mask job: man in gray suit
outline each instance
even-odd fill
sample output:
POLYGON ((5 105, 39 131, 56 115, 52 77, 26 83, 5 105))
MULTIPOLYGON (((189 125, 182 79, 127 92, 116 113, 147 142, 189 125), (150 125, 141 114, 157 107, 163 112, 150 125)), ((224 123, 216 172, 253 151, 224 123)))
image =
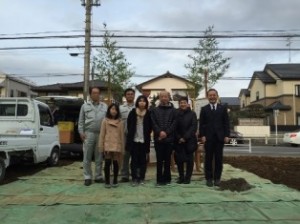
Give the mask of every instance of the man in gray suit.
POLYGON ((97 87, 92 87, 90 90, 90 100, 82 105, 80 112, 78 124, 78 129, 81 139, 83 143, 83 162, 84 180, 84 185, 89 186, 92 182, 92 175, 91 165, 93 154, 95 159, 95 183, 103 183, 102 170, 102 154, 98 150, 98 142, 101 124, 107 110, 107 105, 100 101, 100 89, 97 87))

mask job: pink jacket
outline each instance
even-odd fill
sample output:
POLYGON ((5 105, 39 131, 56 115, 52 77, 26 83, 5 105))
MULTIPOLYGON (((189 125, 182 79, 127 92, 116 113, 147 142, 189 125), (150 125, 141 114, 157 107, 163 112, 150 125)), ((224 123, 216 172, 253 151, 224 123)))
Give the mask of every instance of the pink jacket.
POLYGON ((100 152, 118 152, 123 153, 124 151, 124 127, 123 122, 119 119, 116 120, 112 119, 105 118, 102 122, 101 127, 98 146, 100 152))

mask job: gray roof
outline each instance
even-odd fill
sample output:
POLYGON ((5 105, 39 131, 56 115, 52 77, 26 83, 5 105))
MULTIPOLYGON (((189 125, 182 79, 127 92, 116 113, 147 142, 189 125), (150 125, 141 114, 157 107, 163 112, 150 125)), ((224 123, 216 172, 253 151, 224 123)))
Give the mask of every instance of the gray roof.
POLYGON ((276 80, 264 71, 255 71, 254 74, 254 78, 257 78, 261 80, 262 82, 267 84, 268 83, 276 83, 276 80))
POLYGON ((277 75, 279 79, 286 80, 300 80, 300 64, 295 64, 289 63, 291 64, 267 64, 265 67, 264 71, 266 71, 269 69, 276 75, 277 75))
POLYGON ((248 97, 250 96, 250 91, 247 89, 241 89, 239 94, 239 98, 241 95, 244 95, 248 97))
POLYGON ((220 97, 220 100, 221 104, 226 104, 230 106, 240 106, 240 102, 238 97, 220 97))
MULTIPOLYGON (((74 83, 60 83, 48 85, 40 86, 38 86, 31 89, 38 92, 45 91, 54 92, 59 91, 63 91, 74 90, 83 89, 84 83, 82 82, 78 82, 74 83)), ((94 86, 98 87, 102 89, 106 89, 107 85, 106 82, 98 80, 92 80, 94 81, 90 81, 89 84, 90 86, 94 86)))
POLYGON ((266 111, 275 110, 291 110, 291 106, 289 105, 285 105, 280 102, 280 101, 276 101, 272 103, 266 107, 265 108, 266 111))

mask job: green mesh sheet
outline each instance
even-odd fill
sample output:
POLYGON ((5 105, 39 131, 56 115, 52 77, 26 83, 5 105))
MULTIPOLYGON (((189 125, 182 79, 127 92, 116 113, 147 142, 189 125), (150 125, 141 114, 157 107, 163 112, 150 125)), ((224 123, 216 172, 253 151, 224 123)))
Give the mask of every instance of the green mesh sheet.
MULTIPOLYGON (((228 165, 224 165, 223 179, 243 177, 256 188, 243 192, 218 191, 218 188, 207 188, 202 175, 197 174, 193 176, 193 182, 189 185, 179 185, 174 183, 169 186, 155 187, 155 167, 150 167, 147 172, 146 182, 145 186, 131 187, 129 183, 123 183, 114 189, 105 189, 103 184, 93 184, 88 187, 83 186, 81 163, 75 162, 69 165, 62 167, 47 168, 31 176, 25 176, 16 181, 9 184, 0 186, 0 224, 13 223, 133 223, 243 223, 300 223, 300 192, 289 188, 283 185, 276 185, 255 175, 232 167, 228 165)), ((174 178, 178 175, 173 173, 174 178)))

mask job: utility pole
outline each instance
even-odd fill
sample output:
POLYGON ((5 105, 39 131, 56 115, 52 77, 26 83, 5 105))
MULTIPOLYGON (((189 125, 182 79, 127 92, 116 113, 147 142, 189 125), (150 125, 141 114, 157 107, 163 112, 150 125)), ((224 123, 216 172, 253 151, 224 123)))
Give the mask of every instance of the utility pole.
POLYGON ((108 103, 110 106, 112 97, 111 88, 111 74, 109 70, 108 72, 108 103))
POLYGON ((204 70, 204 79, 205 93, 206 98, 208 95, 207 96, 208 86, 208 70, 206 67, 204 70))
POLYGON ((291 63, 291 46, 292 42, 291 37, 288 37, 287 40, 287 44, 285 45, 289 47, 289 57, 288 62, 291 63))
POLYGON ((85 31, 85 43, 84 62, 84 83, 83 92, 84 100, 87 101, 87 99, 89 91, 89 83, 90 69, 90 65, 91 45, 91 18, 92 6, 100 6, 100 0, 81 0, 82 4, 85 8, 85 17, 86 15, 85 24, 86 22, 85 31))

